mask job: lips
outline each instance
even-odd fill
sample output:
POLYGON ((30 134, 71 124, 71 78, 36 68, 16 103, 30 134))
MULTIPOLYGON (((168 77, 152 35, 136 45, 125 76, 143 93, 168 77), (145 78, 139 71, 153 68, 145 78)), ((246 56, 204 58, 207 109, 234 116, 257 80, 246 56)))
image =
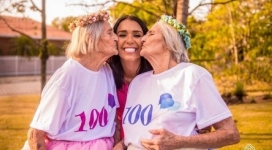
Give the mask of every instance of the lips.
POLYGON ((126 52, 131 53, 135 52, 136 49, 134 48, 125 48, 125 50, 126 52))

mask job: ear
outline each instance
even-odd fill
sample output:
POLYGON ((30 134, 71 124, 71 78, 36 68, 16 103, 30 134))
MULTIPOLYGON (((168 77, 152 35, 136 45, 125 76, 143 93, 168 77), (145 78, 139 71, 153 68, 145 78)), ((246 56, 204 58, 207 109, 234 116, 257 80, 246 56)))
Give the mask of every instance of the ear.
POLYGON ((85 44, 88 45, 89 45, 90 34, 88 32, 85 36, 85 44))

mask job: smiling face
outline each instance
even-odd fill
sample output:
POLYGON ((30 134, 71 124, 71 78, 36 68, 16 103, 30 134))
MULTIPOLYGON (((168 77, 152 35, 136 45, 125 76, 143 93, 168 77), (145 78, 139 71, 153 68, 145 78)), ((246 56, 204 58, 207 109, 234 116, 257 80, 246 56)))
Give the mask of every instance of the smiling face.
POLYGON ((163 36, 158 25, 159 24, 155 24, 142 39, 142 43, 143 43, 140 55, 144 57, 148 60, 151 60, 148 58, 153 57, 155 57, 160 58, 158 57, 163 57, 165 53, 169 53, 168 49, 167 51, 167 46, 163 36))
POLYGON ((127 19, 124 19, 119 25, 116 32, 118 37, 118 45, 119 55, 122 61, 140 61, 140 55, 141 43, 141 39, 143 36, 143 31, 140 25, 135 21, 127 19))
POLYGON ((108 22, 104 21, 103 25, 103 29, 99 40, 97 45, 98 47, 99 52, 103 53, 108 56, 117 55, 118 53, 117 46, 117 42, 118 38, 116 34, 114 33, 112 28, 108 22))

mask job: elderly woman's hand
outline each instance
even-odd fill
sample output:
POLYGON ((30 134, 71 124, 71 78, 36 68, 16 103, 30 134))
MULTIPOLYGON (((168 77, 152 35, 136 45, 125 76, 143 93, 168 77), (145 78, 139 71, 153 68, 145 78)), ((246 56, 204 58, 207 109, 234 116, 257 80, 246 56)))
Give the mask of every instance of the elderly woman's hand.
POLYGON ((176 141, 175 139, 177 135, 174 134, 164 129, 156 129, 154 130, 149 130, 149 132, 158 137, 151 139, 143 139, 141 140, 141 144, 148 150, 164 150, 175 149, 176 145, 176 141))

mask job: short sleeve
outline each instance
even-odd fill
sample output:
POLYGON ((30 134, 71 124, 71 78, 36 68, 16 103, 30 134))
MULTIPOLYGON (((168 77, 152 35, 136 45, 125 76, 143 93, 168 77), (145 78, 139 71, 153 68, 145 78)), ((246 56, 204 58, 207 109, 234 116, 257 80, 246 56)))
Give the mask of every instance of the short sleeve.
POLYGON ((211 125, 229 117, 232 116, 232 115, 226 104, 222 98, 216 87, 212 78, 211 74, 207 73, 205 73, 205 74, 201 76, 197 82, 193 91, 192 98, 192 106, 196 114, 196 122, 199 129, 201 129, 211 125))
POLYGON ((30 126, 37 129, 42 130, 52 135, 56 135, 58 132, 62 124, 65 119, 69 106, 67 98, 66 93, 59 85, 55 83, 51 83, 51 85, 46 86, 46 87, 43 91, 40 103, 35 114, 31 124, 30 126))

